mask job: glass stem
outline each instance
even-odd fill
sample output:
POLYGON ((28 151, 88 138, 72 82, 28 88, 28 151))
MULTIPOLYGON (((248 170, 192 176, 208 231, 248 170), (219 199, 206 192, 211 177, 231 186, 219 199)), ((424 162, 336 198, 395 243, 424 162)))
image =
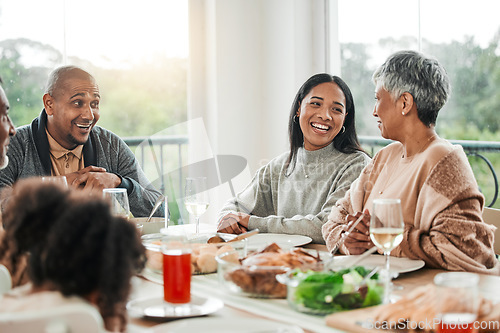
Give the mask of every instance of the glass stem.
POLYGON ((385 284, 384 297, 383 304, 389 304, 390 302, 390 296, 391 282, 390 265, 390 261, 389 256, 390 252, 388 251, 384 251, 385 263, 386 279, 385 284))
POLYGON ((199 234, 199 217, 196 217, 196 234, 199 234))

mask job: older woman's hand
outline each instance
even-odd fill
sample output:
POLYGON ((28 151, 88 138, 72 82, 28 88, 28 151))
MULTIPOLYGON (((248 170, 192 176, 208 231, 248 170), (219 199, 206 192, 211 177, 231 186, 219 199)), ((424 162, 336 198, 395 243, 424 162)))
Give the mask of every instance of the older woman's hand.
POLYGON ((235 214, 231 213, 224 216, 220 221, 218 225, 217 232, 229 233, 238 234, 248 231, 248 226, 250 215, 242 213, 235 214))
POLYGON ((362 219, 351 233, 350 233, 349 237, 345 240, 344 245, 348 252, 348 254, 355 255, 361 254, 374 246, 369 234, 370 216, 369 211, 365 209, 364 213, 358 212, 354 215, 347 215, 346 220, 349 221, 346 225, 346 231, 352 226, 359 217, 363 215, 362 219))

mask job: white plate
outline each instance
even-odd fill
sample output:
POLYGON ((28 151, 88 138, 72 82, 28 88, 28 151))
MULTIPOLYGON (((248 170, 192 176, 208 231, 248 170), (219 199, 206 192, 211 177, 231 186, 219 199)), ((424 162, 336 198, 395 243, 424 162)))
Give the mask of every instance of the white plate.
POLYGON ((252 250, 260 249, 272 243, 277 243, 281 247, 286 249, 291 247, 304 245, 309 243, 313 240, 310 237, 302 235, 276 234, 270 233, 262 233, 255 235, 248 238, 247 249, 252 250))
MULTIPOLYGON (((143 245, 149 250, 160 252, 161 250, 161 245, 158 243, 166 236, 162 233, 152 233, 150 234, 146 234, 141 237, 143 245)), ((206 244, 211 237, 215 235, 215 233, 201 233, 197 234, 192 234, 186 235, 189 242, 192 243, 199 243, 206 244)), ((238 236, 234 234, 224 234, 224 240, 230 240, 238 236)))
POLYGON ((148 298, 129 301, 126 308, 132 315, 153 318, 184 318, 202 316, 210 314, 222 309, 224 305, 221 300, 214 298, 207 298, 191 295, 191 302, 186 304, 172 304, 164 302, 163 298, 161 297, 148 298))
POLYGON ((195 318, 197 319, 183 320, 158 325, 152 328, 147 332, 152 333, 190 333, 194 332, 215 333, 235 333, 233 332, 244 333, 272 332, 281 333, 303 333, 304 331, 297 326, 261 319, 235 318, 195 318))
MULTIPOLYGON (((390 256, 390 268, 391 272, 400 273, 404 273, 414 271, 422 268, 426 263, 422 260, 414 260, 406 258, 398 257, 394 257, 390 256)), ((358 263, 360 266, 364 266, 369 268, 373 268, 378 266, 384 269, 385 265, 385 259, 383 255, 372 255, 358 263)), ((360 256, 356 255, 352 255, 348 256, 334 256, 334 265, 345 266, 349 266, 351 262, 353 262, 360 256)))

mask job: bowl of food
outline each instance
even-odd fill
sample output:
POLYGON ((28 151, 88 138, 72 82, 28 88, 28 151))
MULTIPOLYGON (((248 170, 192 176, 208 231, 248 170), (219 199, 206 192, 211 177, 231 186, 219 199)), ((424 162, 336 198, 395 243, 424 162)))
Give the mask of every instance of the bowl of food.
POLYGON ((287 272, 292 269, 317 270, 322 268, 322 261, 318 253, 312 254, 302 249, 298 248, 287 250, 281 249, 277 244, 273 243, 265 248, 261 251, 252 253, 247 256, 241 256, 235 251, 231 251, 219 254, 216 258, 218 265, 218 272, 219 284, 231 292, 250 297, 267 298, 285 298, 287 291, 286 286, 281 284, 276 280, 276 276, 287 272))
POLYGON ((143 226, 142 235, 159 233, 161 229, 165 227, 165 222, 163 217, 152 217, 150 221, 146 222, 147 221, 147 217, 139 217, 135 218, 132 218, 129 220, 137 225, 141 225, 143 226))
POLYGON ((292 270, 284 274, 277 276, 277 280, 287 287, 287 301, 292 308, 297 311, 310 314, 323 315, 341 311, 362 308, 377 305, 382 303, 384 291, 384 286, 377 273, 373 274, 369 269, 358 265, 357 267, 345 269, 338 271, 308 271, 292 270))
MULTIPOLYGON (((191 268, 192 274, 204 274, 215 273, 217 270, 217 263, 215 259, 216 255, 231 251, 235 251, 244 255, 246 254, 246 239, 234 242, 229 242, 208 244, 207 240, 215 234, 205 234, 191 235, 188 239, 191 246, 191 268)), ((149 234, 142 236, 142 242, 146 249, 146 269, 158 274, 163 274, 163 265, 162 238, 166 235, 159 233, 154 234, 149 234)))

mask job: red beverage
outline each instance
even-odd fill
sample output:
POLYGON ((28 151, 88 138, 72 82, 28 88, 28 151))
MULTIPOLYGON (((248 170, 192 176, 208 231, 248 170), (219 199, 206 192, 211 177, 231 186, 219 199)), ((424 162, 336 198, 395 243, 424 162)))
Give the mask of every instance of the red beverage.
POLYGON ((170 250, 163 254, 163 271, 164 293, 164 301, 171 303, 176 303, 181 304, 190 302, 191 270, 191 253, 187 253, 179 249, 175 250, 170 250))
POLYGON ((472 314, 455 314, 445 314, 442 319, 442 320, 437 329, 437 333, 478 333, 477 329, 474 327, 474 323, 476 316, 472 314))

